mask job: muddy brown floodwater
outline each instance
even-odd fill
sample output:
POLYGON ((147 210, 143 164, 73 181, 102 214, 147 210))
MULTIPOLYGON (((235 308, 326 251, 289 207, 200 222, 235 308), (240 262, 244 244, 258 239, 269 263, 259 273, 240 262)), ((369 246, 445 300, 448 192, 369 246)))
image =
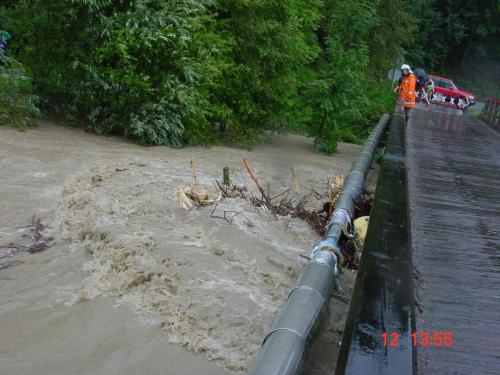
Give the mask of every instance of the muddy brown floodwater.
MULTIPOLYGON (((223 166, 231 168, 233 181, 253 187, 250 178, 242 169, 242 158, 248 159, 260 179, 276 194, 291 187, 291 194, 299 197, 310 189, 324 191, 327 178, 347 171, 360 149, 357 145, 340 144, 338 153, 332 156, 319 155, 313 151, 311 141, 297 136, 273 138, 250 151, 225 147, 173 149, 162 147, 143 148, 119 139, 94 136, 79 130, 43 123, 40 127, 21 132, 12 128, 0 127, 0 367, 2 375, 110 374, 240 374, 245 372, 257 355, 262 338, 295 282, 317 237, 304 221, 287 217, 277 219, 239 198, 220 201, 213 215, 231 217, 233 222, 211 217, 213 206, 185 211, 179 207, 175 194, 176 188, 195 185, 206 188, 214 195, 213 180, 221 177, 223 166), (42 252, 32 254, 20 250, 29 239, 33 214, 49 227, 44 234, 54 239, 54 245, 42 252)), ((331 369, 347 306, 335 302, 332 308, 334 317, 313 351, 309 374, 325 374, 331 369)), ((346 271, 344 289, 350 290, 354 275, 346 271)))

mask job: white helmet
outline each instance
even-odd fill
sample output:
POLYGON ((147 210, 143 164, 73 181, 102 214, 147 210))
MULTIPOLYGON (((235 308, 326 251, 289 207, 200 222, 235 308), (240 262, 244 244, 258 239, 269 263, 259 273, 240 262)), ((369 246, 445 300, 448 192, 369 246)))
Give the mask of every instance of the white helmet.
POLYGON ((408 64, 404 64, 402 65, 400 70, 402 70, 406 69, 410 72, 408 73, 413 73, 410 66, 408 64))

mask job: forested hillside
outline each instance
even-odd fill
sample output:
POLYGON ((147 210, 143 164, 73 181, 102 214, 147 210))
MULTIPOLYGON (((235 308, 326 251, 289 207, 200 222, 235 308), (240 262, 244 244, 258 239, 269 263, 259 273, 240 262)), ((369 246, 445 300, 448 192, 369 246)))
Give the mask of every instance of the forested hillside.
POLYGON ((0 5, 0 28, 8 31, 13 37, 9 44, 9 57, 20 61, 32 77, 33 89, 39 100, 38 105, 46 116, 82 126, 101 134, 117 133, 132 137, 142 144, 178 146, 197 143, 208 144, 222 141, 237 144, 258 142, 266 130, 301 133, 314 137, 317 150, 334 152, 338 140, 362 141, 377 115, 392 108, 394 98, 386 78, 387 70, 398 56, 406 56, 408 62, 437 69, 446 64, 459 64, 469 56, 485 55, 498 60, 498 1, 454 1, 414 0, 410 1, 282 0, 9 0, 0 5))
POLYGON ((500 0, 411 0, 410 9, 417 27, 414 39, 404 45, 407 57, 416 65, 422 65, 436 72, 452 76, 458 83, 483 96, 487 95, 500 96, 500 0))

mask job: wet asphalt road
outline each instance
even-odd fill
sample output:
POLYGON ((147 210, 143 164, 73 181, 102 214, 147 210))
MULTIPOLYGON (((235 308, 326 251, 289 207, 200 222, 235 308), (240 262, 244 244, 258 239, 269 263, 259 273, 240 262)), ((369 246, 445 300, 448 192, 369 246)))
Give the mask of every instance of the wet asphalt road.
POLYGON ((419 307, 416 311, 417 349, 419 374, 500 374, 500 135, 473 116, 454 111, 415 109, 406 131, 410 228, 414 264, 417 269, 416 284, 419 307), (444 336, 435 332, 448 332, 454 342, 446 348, 439 338, 444 336))
POLYGON ((409 124, 405 127, 401 114, 394 113, 379 177, 367 235, 337 364, 336 375, 468 374, 500 374, 500 135, 474 116, 448 107, 420 106, 412 112, 409 124))

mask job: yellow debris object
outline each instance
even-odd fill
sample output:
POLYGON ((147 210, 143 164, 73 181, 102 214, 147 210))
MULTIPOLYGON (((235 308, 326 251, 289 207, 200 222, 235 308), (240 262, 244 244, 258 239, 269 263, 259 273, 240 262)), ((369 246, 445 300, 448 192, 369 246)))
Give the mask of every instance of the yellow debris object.
POLYGON ((209 205, 218 202, 222 198, 222 194, 219 192, 215 198, 209 198, 208 193, 206 189, 199 188, 183 187, 185 188, 180 188, 176 191, 176 195, 179 201, 181 207, 186 210, 190 210, 194 207, 193 202, 197 203, 201 206, 209 205))
POLYGON ((354 223, 356 246, 359 251, 362 251, 364 244, 368 226, 369 222, 369 216, 363 216, 354 220, 353 225, 354 223))

